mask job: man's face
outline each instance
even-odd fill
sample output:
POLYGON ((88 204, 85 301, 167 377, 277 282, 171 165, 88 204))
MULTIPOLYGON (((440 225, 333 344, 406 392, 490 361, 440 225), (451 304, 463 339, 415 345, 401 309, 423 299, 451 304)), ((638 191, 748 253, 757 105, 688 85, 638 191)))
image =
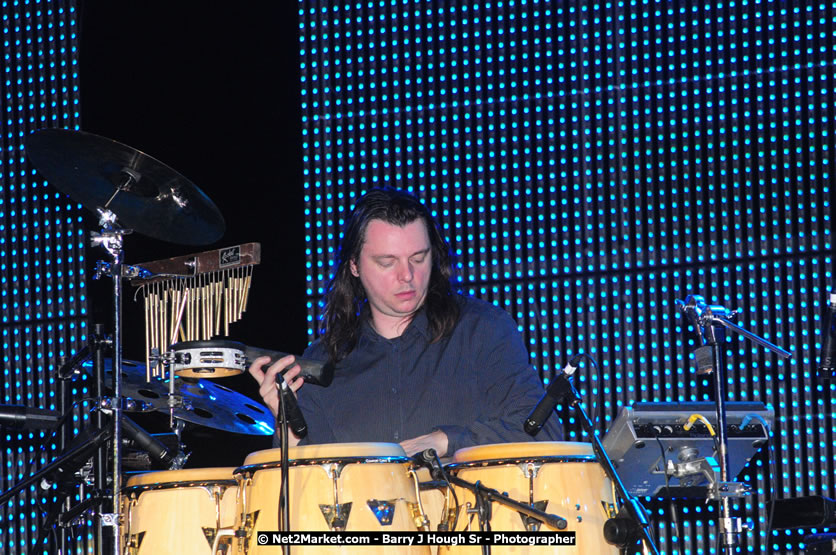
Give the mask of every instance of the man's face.
POLYGON ((393 330, 410 321, 413 314, 425 302, 432 266, 430 241, 424 221, 420 218, 402 227, 390 224, 382 220, 371 220, 366 228, 364 241, 358 259, 350 261, 350 270, 355 277, 359 277, 368 298, 374 323, 378 333, 387 337, 397 336, 386 332, 386 328, 393 330))

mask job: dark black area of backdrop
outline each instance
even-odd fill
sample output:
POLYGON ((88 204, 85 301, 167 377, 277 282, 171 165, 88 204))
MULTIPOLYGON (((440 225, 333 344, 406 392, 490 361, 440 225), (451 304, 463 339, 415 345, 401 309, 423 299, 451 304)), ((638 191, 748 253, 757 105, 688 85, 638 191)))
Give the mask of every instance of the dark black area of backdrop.
MULTIPOLYGON (((247 313, 230 329, 230 337, 246 344, 299 353, 306 347, 302 191, 295 2, 205 4, 194 2, 111 2, 89 1, 81 3, 80 66, 82 129, 124 143, 161 161, 192 181, 217 205, 226 221, 226 232, 220 241, 205 247, 189 247, 152 239, 136 233, 125 240, 125 259, 128 264, 190 254, 247 242, 261 242, 263 263, 255 268, 247 313)), ((241 436, 209 429, 188 428, 183 440, 193 452, 188 467, 240 465, 249 451, 270 447, 270 439, 263 436, 241 436)), ((126 285, 124 307, 124 358, 144 360, 144 322, 140 302, 133 302, 134 288, 126 285)), ((112 322, 112 284, 110 280, 90 281, 91 322, 112 322)), ((258 400, 256 384, 248 375, 221 379, 217 382, 258 400)), ((167 432, 163 418, 142 415, 137 419, 152 432, 167 432)), ((90 278, 95 261, 108 259, 103 249, 87 247, 87 266, 90 278)), ((95 230, 96 218, 88 212, 88 227, 95 230)))

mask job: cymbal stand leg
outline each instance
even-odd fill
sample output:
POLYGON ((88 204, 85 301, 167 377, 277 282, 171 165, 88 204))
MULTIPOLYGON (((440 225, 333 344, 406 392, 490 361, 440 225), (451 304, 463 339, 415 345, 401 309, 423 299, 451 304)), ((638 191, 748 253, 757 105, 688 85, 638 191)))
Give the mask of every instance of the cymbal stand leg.
MULTIPOLYGON (((59 378, 58 382, 59 392, 59 412, 65 416, 70 405, 69 397, 70 381, 71 375, 66 379, 59 378)), ((66 528, 58 526, 57 535, 59 553, 68 553, 68 536, 66 528)), ((62 427, 59 432, 58 440, 60 451, 63 453, 66 448, 66 427, 62 427)), ((69 494, 61 502, 61 506, 59 514, 69 511, 72 506, 72 503, 69 494)), ((57 513, 55 516, 57 521, 57 513)), ((43 547, 39 544, 39 548, 43 547)))
MULTIPOLYGON (((103 324, 98 323, 94 325, 95 340, 92 342, 95 378, 95 397, 100 403, 104 396, 105 364, 105 350, 109 343, 105 336, 105 329, 103 324)), ((98 492, 106 492, 108 488, 107 479, 107 457, 106 448, 100 446, 95 455, 94 474, 95 484, 98 492)), ((97 518, 96 523, 95 543, 96 553, 103 553, 105 544, 102 521, 97 518)), ((101 410, 95 411, 96 426, 100 429, 105 425, 105 416, 101 410)))

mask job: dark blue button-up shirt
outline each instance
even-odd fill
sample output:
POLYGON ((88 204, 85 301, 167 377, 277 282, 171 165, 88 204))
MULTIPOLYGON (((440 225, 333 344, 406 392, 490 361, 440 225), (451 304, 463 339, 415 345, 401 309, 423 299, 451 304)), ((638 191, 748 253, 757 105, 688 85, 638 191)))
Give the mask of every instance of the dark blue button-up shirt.
MULTIPOLYGON (((358 345, 336 368, 333 383, 327 388, 306 384, 298 393, 298 402, 308 424, 308 435, 302 443, 399 442, 441 429, 448 436, 448 456, 461 448, 481 444, 532 441, 523 429, 523 422, 543 394, 543 388, 530 363, 523 339, 514 320, 500 308, 475 298, 461 297, 461 316, 452 334, 432 344, 424 310, 418 312, 401 336, 389 340, 377 334, 368 320, 364 322, 358 345)), ((537 440, 561 440, 563 432, 555 414, 537 436, 537 440)), ((307 348, 303 356, 315 360, 328 359, 324 348, 318 339, 307 348)))

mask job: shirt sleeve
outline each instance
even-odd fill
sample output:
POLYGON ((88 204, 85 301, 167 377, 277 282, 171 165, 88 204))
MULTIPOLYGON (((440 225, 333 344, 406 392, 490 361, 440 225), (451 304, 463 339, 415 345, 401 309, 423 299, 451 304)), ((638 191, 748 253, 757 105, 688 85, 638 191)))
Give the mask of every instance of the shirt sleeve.
POLYGON ((469 425, 439 425, 434 428, 444 432, 448 439, 447 456, 451 456, 456 450, 469 446, 495 443, 541 441, 560 441, 563 437, 562 429, 556 413, 552 415, 534 439, 528 435, 523 427, 525 421, 544 393, 543 387, 529 361, 529 356, 516 322, 505 312, 497 308, 492 319, 480 319, 471 331, 474 354, 477 371, 476 376, 477 392, 482 409, 478 418, 469 425))

